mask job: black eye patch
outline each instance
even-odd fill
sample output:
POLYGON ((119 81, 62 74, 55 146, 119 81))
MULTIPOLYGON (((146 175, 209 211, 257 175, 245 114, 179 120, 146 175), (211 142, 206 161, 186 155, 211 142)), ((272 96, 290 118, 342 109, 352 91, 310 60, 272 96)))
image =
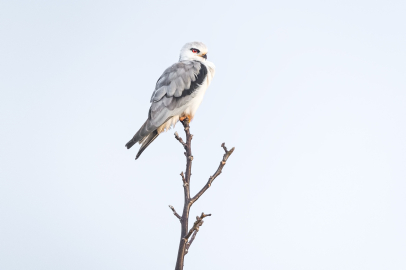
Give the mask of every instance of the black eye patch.
POLYGON ((194 53, 200 53, 200 50, 199 50, 195 48, 191 48, 190 50, 194 53))

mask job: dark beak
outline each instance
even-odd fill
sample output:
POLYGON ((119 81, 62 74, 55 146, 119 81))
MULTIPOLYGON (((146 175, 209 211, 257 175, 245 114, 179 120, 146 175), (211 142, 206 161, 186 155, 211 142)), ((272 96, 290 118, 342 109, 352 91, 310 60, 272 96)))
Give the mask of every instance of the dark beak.
POLYGON ((207 60, 207 54, 206 54, 202 56, 203 58, 207 60))

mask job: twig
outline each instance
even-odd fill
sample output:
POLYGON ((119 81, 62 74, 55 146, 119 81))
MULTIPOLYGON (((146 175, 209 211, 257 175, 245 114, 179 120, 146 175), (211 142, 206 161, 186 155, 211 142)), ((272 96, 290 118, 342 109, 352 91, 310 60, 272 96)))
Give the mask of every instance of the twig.
POLYGON ((227 147, 226 148, 224 141, 221 145, 221 147, 225 150, 226 154, 228 152, 227 147))
POLYGON ((192 204, 198 200, 209 187, 210 187, 212 183, 222 172, 223 167, 225 166, 226 162, 235 149, 234 147, 228 151, 225 145, 225 143, 222 143, 221 147, 224 149, 225 153, 223 156, 223 158, 219 165, 219 166, 216 171, 209 179, 205 186, 191 199, 191 202, 192 204))
POLYGON ((183 184, 183 185, 185 188, 188 184, 184 176, 183 172, 180 173, 182 174, 180 174, 182 178, 183 184))
POLYGON ((174 134, 176 139, 180 142, 185 149, 187 148, 187 146, 185 142, 183 140, 178 134, 176 131, 174 134))
POLYGON ((176 211, 172 205, 169 205, 169 207, 173 212, 174 215, 180 220, 181 220, 181 217, 176 211))
POLYGON ((185 249, 185 255, 188 253, 189 249, 195 238, 198 231, 195 231, 192 236, 190 241, 187 242, 185 249))
POLYGON ((195 220, 193 227, 189 230, 188 234, 183 238, 187 239, 191 236, 193 232, 198 231, 199 231, 199 227, 203 224, 203 218, 207 217, 212 215, 210 214, 205 215, 207 214, 202 213, 200 217, 198 215, 196 218, 196 222, 195 220))

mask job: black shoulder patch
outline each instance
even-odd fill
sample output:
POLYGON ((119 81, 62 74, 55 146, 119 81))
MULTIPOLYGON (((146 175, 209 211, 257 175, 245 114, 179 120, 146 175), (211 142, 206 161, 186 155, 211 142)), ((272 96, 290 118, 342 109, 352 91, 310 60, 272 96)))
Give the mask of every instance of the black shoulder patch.
POLYGON ((196 91, 197 88, 203 83, 206 78, 207 74, 207 68, 202 62, 199 72, 196 77, 196 80, 192 82, 189 89, 185 89, 182 93, 181 97, 178 98, 180 98, 191 94, 196 91))

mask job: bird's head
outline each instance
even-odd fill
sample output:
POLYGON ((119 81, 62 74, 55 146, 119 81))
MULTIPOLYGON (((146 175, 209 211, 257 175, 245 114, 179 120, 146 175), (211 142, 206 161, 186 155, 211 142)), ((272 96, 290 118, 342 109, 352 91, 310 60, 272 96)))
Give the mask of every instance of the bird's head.
POLYGON ((207 48, 203 43, 199 42, 191 42, 186 44, 182 47, 182 48, 180 52, 180 56, 179 60, 192 60, 205 61, 207 58, 208 49, 207 48))

